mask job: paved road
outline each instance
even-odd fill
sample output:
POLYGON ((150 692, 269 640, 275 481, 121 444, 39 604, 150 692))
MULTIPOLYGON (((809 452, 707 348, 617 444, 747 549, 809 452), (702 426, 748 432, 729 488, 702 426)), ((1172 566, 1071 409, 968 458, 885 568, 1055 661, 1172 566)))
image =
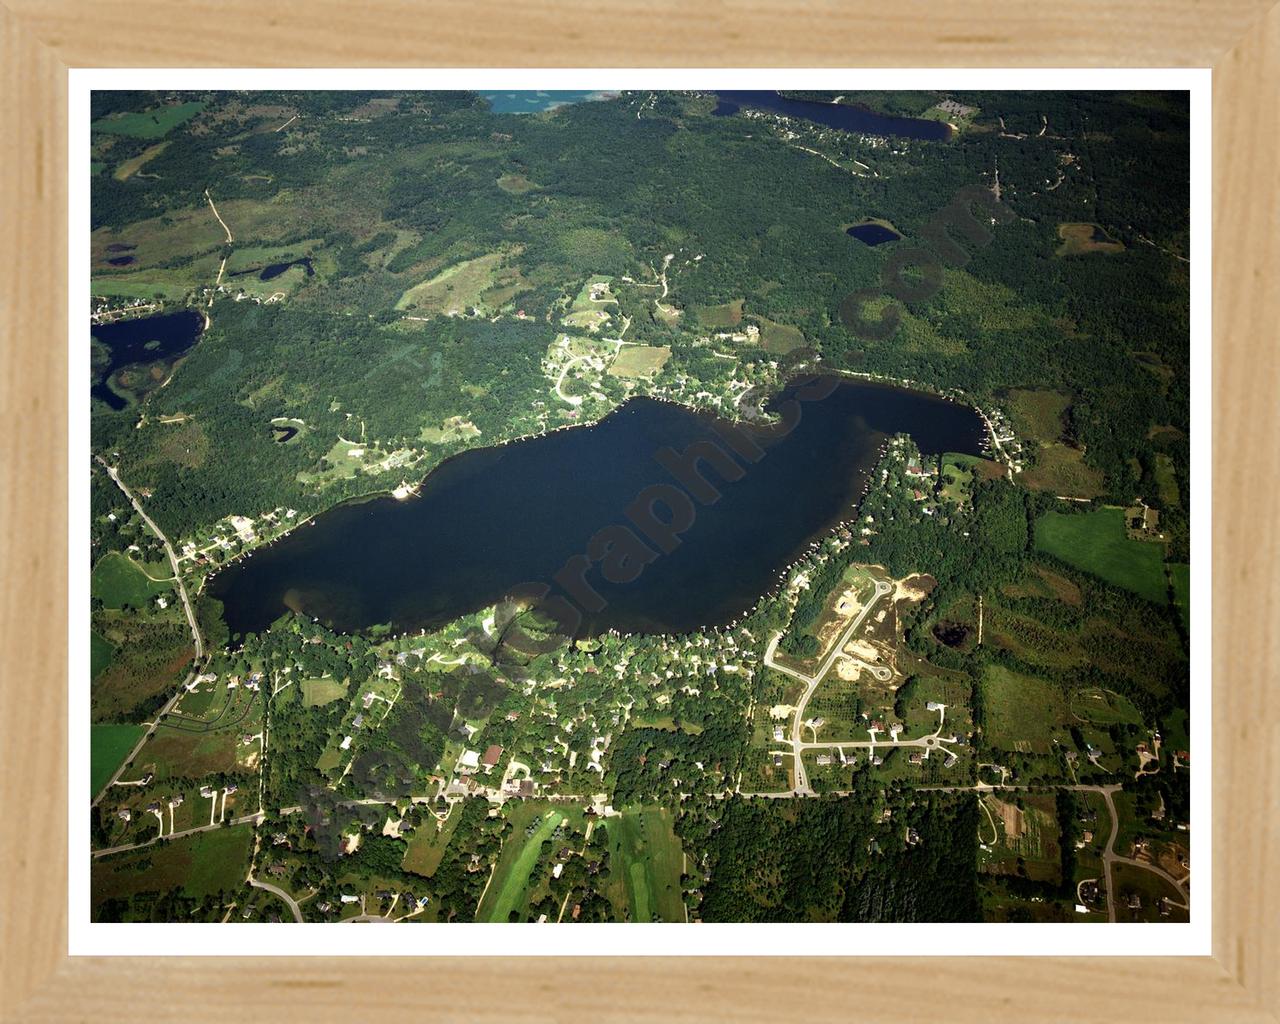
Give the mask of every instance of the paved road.
POLYGON ((275 895, 287 904, 296 922, 303 923, 303 917, 298 903, 286 892, 273 884, 257 880, 250 875, 247 880, 252 887, 268 891, 275 895))
POLYGON ((813 792, 809 786, 801 752, 804 747, 801 738, 805 710, 814 692, 841 654, 842 649, 882 597, 892 591, 891 584, 876 580, 875 591, 868 603, 848 625, 814 675, 809 676, 778 663, 774 656, 782 631, 776 633, 767 646, 764 659, 766 665, 806 684, 806 690, 797 706, 792 724, 791 735, 795 780, 794 793, 807 794, 813 792))
MULTIPOLYGON (((162 838, 158 835, 147 840, 141 842, 94 850, 91 857, 96 858, 126 851, 144 848, 154 844, 162 838)), ((163 840, 176 839, 224 827, 222 822, 195 827, 163 836, 163 840)), ((250 823, 257 824, 262 816, 256 812, 230 820, 229 827, 250 823)))
POLYGON ((162 543, 173 570, 175 587, 182 602, 193 636, 195 652, 195 664, 179 688, 154 717, 144 734, 113 774, 101 791, 94 796, 90 806, 96 806, 117 781, 161 723, 162 719, 170 712, 184 692, 186 687, 199 672, 199 663, 204 657, 203 639, 179 569, 176 553, 166 536, 151 519, 135 496, 120 478, 117 469, 109 465, 99 456, 95 456, 143 520, 162 543))

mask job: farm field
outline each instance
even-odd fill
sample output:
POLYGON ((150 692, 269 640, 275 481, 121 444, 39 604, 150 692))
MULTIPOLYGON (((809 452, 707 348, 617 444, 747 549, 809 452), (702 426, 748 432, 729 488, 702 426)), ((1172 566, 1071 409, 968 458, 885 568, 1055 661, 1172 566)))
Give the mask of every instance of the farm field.
POLYGON ((1108 507, 1073 515, 1049 511, 1035 522, 1035 548, 1093 574, 1112 584, 1134 592, 1155 604, 1165 604, 1167 595, 1162 558, 1163 546, 1155 543, 1129 540, 1126 535, 1123 509, 1108 507))
POLYGON ((93 724, 90 728, 90 761, 91 791, 95 797, 145 731, 144 726, 125 724, 93 724))
POLYGON ((1184 628, 1190 629, 1191 594, 1190 579, 1190 565, 1185 563, 1173 563, 1168 566, 1174 600, 1181 613, 1184 628))

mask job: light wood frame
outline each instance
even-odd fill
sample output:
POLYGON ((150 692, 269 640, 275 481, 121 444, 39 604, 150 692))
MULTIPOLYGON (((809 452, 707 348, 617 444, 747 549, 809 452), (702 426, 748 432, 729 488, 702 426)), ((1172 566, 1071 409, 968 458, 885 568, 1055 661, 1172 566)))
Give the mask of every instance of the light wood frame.
POLYGON ((334 2, 0 0, 0 123, 5 165, 0 218, 11 252, 0 286, 0 619, 4 670, 0 689, 0 1005, 6 1020, 360 1019, 395 1014, 493 1021, 850 1018, 916 1021, 1127 1019, 1273 1021, 1280 1015, 1280 865, 1277 861, 1280 693, 1275 618, 1280 598, 1276 496, 1280 379, 1279 191, 1280 10, 1269 0, 1092 0, 1063 4, 985 0, 811 1, 803 5, 753 0, 685 6, 670 0, 624 5, 567 0, 509 8, 489 0, 334 2), (1045 66, 1214 67, 1214 715, 1213 956, 1199 958, 855 959, 526 959, 446 961, 299 958, 258 960, 71 958, 67 957, 66 704, 67 451, 65 409, 66 354, 67 68, 79 66, 192 66, 1045 66))

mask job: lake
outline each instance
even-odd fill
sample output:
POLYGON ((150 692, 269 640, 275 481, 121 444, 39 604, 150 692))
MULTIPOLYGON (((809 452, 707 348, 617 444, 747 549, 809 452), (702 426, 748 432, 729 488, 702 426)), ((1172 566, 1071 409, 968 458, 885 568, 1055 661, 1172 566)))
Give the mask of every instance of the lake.
POLYGON ((720 117, 735 114, 743 107, 766 110, 847 131, 871 135, 901 137, 932 141, 946 141, 950 136, 950 129, 945 123, 924 119, 884 115, 856 106, 785 98, 772 91, 715 91, 719 103, 714 113, 720 117))
POLYGON ((128 403, 127 395, 136 400, 167 378, 174 363, 196 343, 204 326, 204 315, 192 309, 179 312, 91 325, 91 335, 95 342, 92 361, 93 376, 91 394, 114 410, 124 409, 128 403), (114 389, 107 384, 113 380, 114 389))
MULTIPOLYGON (((400 502, 388 496, 342 504, 211 578, 207 592, 224 603, 224 616, 233 633, 259 632, 289 609, 316 617, 334 629, 351 633, 384 623, 397 632, 433 628, 498 601, 521 584, 547 582, 605 526, 629 523, 626 510, 645 488, 676 480, 655 458, 661 448, 684 453, 692 443, 711 440, 723 447, 724 421, 674 404, 635 397, 598 423, 455 456, 427 476, 419 496, 400 502)), ((607 583, 594 566, 585 578, 608 603, 587 613, 578 633, 591 636, 612 628, 631 632, 682 633, 733 621, 776 585, 780 573, 808 544, 851 516, 885 440, 894 433, 909 432, 923 452, 981 454, 986 435, 980 416, 968 407, 920 392, 827 377, 834 389, 825 399, 803 402, 795 429, 761 437, 759 460, 737 459, 744 471, 739 479, 721 483, 714 468, 703 472, 723 493, 718 503, 696 505, 696 516, 671 553, 658 556, 630 583, 607 583)), ((794 395, 794 388, 773 399, 769 408, 794 395)))
POLYGON ((895 231, 881 224, 870 222, 850 226, 845 233, 870 246, 874 246, 885 243, 899 240, 902 236, 895 231))

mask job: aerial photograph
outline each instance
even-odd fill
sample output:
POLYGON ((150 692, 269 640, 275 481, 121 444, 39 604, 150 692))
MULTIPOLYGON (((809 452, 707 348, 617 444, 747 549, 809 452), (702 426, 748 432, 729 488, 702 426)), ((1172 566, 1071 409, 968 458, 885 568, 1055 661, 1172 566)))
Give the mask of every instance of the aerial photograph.
POLYGON ((88 594, 90 680, 72 715, 89 717, 89 921, 153 923, 1186 923, 1191 915, 1190 99, 1186 91, 597 91, 101 91, 91 93, 88 250, 90 382, 75 374, 72 401, 90 405, 88 594))

